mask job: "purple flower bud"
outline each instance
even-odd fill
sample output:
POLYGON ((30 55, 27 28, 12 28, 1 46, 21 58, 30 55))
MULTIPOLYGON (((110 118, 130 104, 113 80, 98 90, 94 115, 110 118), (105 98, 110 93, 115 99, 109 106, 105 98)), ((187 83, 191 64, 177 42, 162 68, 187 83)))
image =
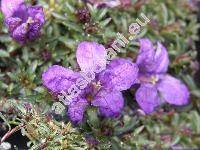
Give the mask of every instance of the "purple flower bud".
POLYGON ((41 53, 41 58, 45 61, 49 60, 50 58, 51 60, 52 54, 48 51, 46 50, 41 53))
POLYGON ((83 23, 86 23, 90 21, 90 13, 88 9, 84 8, 85 9, 78 9, 76 14, 79 21, 83 23))

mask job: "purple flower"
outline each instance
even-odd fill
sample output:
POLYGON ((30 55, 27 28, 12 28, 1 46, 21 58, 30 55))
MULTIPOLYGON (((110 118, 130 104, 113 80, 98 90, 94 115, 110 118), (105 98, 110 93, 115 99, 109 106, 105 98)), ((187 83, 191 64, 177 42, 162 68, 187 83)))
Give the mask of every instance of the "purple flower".
POLYGON ((1 3, 1 8, 3 13, 5 17, 5 23, 8 28, 11 37, 22 44, 24 44, 28 41, 34 40, 39 36, 40 32, 41 29, 45 22, 45 16, 44 18, 43 8, 39 6, 27 6, 24 1, 25 0, 2 0, 1 3))
POLYGON ((156 49, 150 40, 148 39, 140 39, 140 49, 139 54, 136 61, 139 67, 139 76, 140 86, 136 93, 136 100, 145 113, 149 114, 153 112, 155 108, 156 107, 160 105, 162 101, 165 101, 171 104, 176 105, 184 105, 188 103, 189 99, 189 91, 185 84, 181 81, 167 74, 166 74, 168 67, 169 63, 169 59, 168 54, 166 49, 162 44, 158 42, 156 49))
POLYGON ((78 46, 76 54, 77 60, 82 72, 78 73, 66 68, 56 65, 52 66, 46 71, 42 74, 43 83, 50 91, 57 94, 63 91, 67 92, 73 84, 77 85, 73 88, 73 92, 76 89, 82 90, 77 97, 73 98, 68 107, 68 114, 70 118, 73 122, 78 122, 82 121, 84 114, 85 109, 90 105, 98 107, 99 111, 103 116, 108 117, 115 117, 119 115, 124 105, 124 100, 121 91, 126 90, 132 86, 136 82, 138 71, 138 66, 127 59, 115 59, 109 63, 106 67, 106 51, 103 45, 98 44, 94 42, 81 42, 78 46), (95 74, 91 82, 88 82, 86 78, 81 74, 83 73, 86 75, 91 73, 95 74))

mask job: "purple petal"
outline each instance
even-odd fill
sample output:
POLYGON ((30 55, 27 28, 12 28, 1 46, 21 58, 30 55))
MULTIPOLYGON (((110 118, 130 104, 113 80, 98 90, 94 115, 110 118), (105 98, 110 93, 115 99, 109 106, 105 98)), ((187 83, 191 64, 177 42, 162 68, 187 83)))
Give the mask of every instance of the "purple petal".
POLYGON ((99 107, 99 111, 102 112, 100 113, 106 117, 115 117, 119 115, 123 108, 124 104, 124 100, 121 92, 114 91, 110 92, 109 92, 105 90, 101 90, 96 96, 92 102, 92 105, 98 107, 99 107))
POLYGON ((17 27, 21 25, 22 21, 22 19, 15 17, 16 18, 10 17, 8 18, 7 18, 5 22, 8 28, 9 32, 13 32, 17 27))
POLYGON ((157 42, 157 47, 156 51, 152 43, 149 39, 140 39, 140 51, 136 61, 139 67, 140 71, 140 72, 145 73, 166 73, 167 69, 168 69, 169 61, 168 53, 165 47, 159 42, 157 42))
POLYGON ((29 28, 28 37, 29 40, 35 40, 40 34, 40 30, 41 28, 40 23, 36 22, 32 23, 34 24, 30 24, 29 28))
POLYGON ((78 46, 76 54, 77 60, 78 63, 80 67, 83 72, 89 72, 94 71, 92 72, 97 72, 97 71, 102 69, 103 70, 106 66, 106 51, 104 47, 104 46, 94 42, 81 42, 78 46))
POLYGON ((126 90, 130 88, 136 81, 136 79, 138 75, 138 70, 139 70, 136 64, 135 64, 130 61, 131 60, 119 58, 121 59, 116 59, 112 60, 108 66, 107 65, 107 69, 99 74, 98 79, 101 83, 104 88, 108 89, 112 89, 120 91, 126 90))
POLYGON ((45 18, 43 10, 43 7, 39 6, 32 6, 28 7, 28 13, 29 17, 31 17, 33 21, 39 23, 39 26, 43 26, 45 22, 45 18))
POLYGON ((75 85, 76 79, 80 77, 79 73, 73 72, 72 70, 56 65, 49 67, 42 75, 43 84, 50 90, 55 93, 59 93, 63 91, 65 91, 66 92, 74 83, 75 85))
POLYGON ((171 104, 178 105, 184 105, 188 103, 189 101, 189 96, 190 94, 188 89, 186 85, 181 81, 169 75, 165 75, 164 77, 163 75, 157 85, 157 87, 161 95, 164 99, 166 101, 171 104))
POLYGON ((153 72, 160 73, 166 73, 168 69, 169 63, 169 58, 168 53, 165 47, 159 42, 157 42, 157 47, 154 59, 155 66, 157 65, 154 70, 156 70, 153 72))
POLYGON ((68 116, 69 116, 71 121, 75 123, 78 123, 82 121, 83 119, 84 114, 85 110, 88 105, 88 103, 86 99, 80 98, 78 98, 75 100, 69 105, 68 110, 68 116))
POLYGON ((19 41, 21 44, 25 44, 26 43, 26 39, 28 31, 28 27, 27 24, 23 23, 23 24, 19 26, 13 31, 12 36, 15 40, 19 41))
POLYGON ((23 23, 24 21, 25 23, 28 18, 27 7, 25 3, 22 3, 18 8, 13 14, 12 17, 17 17, 21 19, 22 19, 23 23))
POLYGON ((28 39, 30 40, 34 40, 39 36, 40 32, 41 29, 45 22, 45 18, 43 10, 43 8, 39 6, 32 6, 28 7, 28 13, 30 20, 31 18, 30 22, 32 23, 29 23, 29 28, 28 39))
POLYGON ((154 110, 155 107, 159 106, 160 102, 159 96, 156 88, 153 84, 141 84, 140 88, 137 91, 135 96, 136 98, 136 100, 143 111, 147 114, 151 114, 154 110))
POLYGON ((151 57, 152 54, 155 54, 154 49, 153 43, 147 38, 142 38, 139 40, 140 44, 140 51, 139 49, 140 53, 145 53, 146 55, 146 56, 151 57), (147 55, 148 53, 150 55, 147 55))
POLYGON ((24 0, 1 0, 1 7, 2 11, 5 16, 5 18, 12 17, 13 15, 19 8, 24 2, 24 0))

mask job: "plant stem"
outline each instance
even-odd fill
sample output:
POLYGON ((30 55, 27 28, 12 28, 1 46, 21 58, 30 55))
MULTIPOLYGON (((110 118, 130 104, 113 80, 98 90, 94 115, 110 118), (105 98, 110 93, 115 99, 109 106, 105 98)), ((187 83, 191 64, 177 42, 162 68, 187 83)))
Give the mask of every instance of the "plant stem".
POLYGON ((8 138, 14 133, 23 127, 24 127, 24 125, 21 125, 17 126, 11 130, 8 131, 2 138, 0 142, 0 145, 8 138))

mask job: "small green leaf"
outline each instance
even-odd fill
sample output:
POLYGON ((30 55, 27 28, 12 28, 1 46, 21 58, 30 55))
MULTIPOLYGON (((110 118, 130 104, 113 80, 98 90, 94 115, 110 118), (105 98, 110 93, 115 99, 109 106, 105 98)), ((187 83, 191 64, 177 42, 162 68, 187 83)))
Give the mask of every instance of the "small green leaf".
POLYGON ((56 19, 65 20, 67 19, 66 16, 64 16, 58 13, 53 12, 52 14, 56 19))
POLYGON ((97 109, 95 108, 89 108, 87 109, 88 123, 91 125, 93 125, 91 126, 97 129, 99 126, 99 119, 97 115, 97 109))
POLYGON ((134 134, 134 136, 136 136, 140 134, 143 130, 145 126, 143 125, 135 129, 134 134))
POLYGON ((0 48, 0 57, 9 57, 11 55, 9 53, 4 50, 1 50, 0 48))
POLYGON ((106 14, 107 13, 107 9, 103 9, 103 10, 99 12, 97 19, 98 21, 102 19, 106 14))
POLYGON ((105 20, 100 22, 100 25, 102 28, 109 24, 109 23, 112 19, 113 18, 108 18, 105 20))

